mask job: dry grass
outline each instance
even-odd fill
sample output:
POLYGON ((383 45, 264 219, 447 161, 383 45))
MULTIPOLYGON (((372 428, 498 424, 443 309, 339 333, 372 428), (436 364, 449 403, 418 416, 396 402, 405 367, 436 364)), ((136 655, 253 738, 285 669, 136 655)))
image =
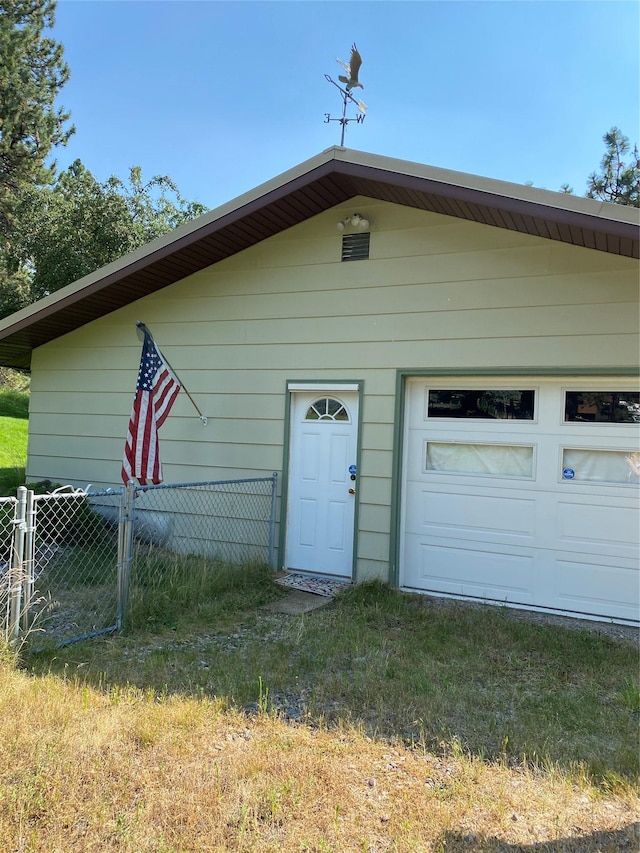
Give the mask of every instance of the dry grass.
POLYGON ((331 730, 289 724, 263 712, 248 718, 216 699, 155 696, 130 687, 101 691, 52 676, 29 677, 6 660, 0 664, 0 849, 7 853, 117 851, 136 853, 194 853, 238 851, 378 851, 454 851, 565 850, 616 851, 637 849, 638 836, 632 825, 640 819, 637 799, 631 788, 608 794, 581 780, 553 772, 510 767, 464 755, 454 748, 438 756, 421 749, 369 738, 348 726, 331 730))
POLYGON ((533 625, 514 620, 495 608, 434 608, 418 596, 405 596, 380 584, 361 585, 320 610, 299 618, 266 612, 260 606, 283 593, 259 567, 212 576, 206 588, 191 566, 186 578, 200 591, 194 599, 176 573, 170 575, 172 600, 184 600, 184 611, 169 607, 166 625, 155 605, 144 612, 154 628, 24 657, 22 671, 8 656, 0 662, 0 847, 1 853, 115 851, 130 853, 239 853, 384 851, 582 853, 638 851, 638 722, 640 714, 636 647, 589 632, 533 625))

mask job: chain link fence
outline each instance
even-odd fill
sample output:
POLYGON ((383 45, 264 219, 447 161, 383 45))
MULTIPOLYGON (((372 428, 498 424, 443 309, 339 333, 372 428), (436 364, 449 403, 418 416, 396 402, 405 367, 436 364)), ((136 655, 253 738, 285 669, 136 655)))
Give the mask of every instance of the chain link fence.
POLYGON ((206 596, 212 574, 226 566, 243 566, 260 563, 275 567, 275 501, 277 476, 265 478, 138 487, 133 494, 130 560, 124 568, 125 577, 123 610, 129 623, 134 625, 159 623, 179 606, 189 607, 197 603, 198 589, 206 596))
POLYGON ((188 575, 196 570, 201 572, 222 564, 240 566, 260 561, 274 568, 276 475, 266 478, 138 487, 132 484, 124 488, 92 492, 63 487, 49 494, 37 495, 22 486, 16 498, 0 499, 0 621, 6 639, 15 640, 29 633, 36 635, 38 644, 59 646, 120 629, 126 622, 129 605, 150 599, 154 590, 165 588, 177 572, 188 575))
POLYGON ((218 561, 238 564, 260 560, 273 563, 272 517, 275 508, 273 500, 275 475, 269 478, 137 487, 136 491, 134 536, 139 542, 162 547, 174 553, 205 556, 218 561))
POLYGON ((20 578, 16 576, 16 571, 14 553, 14 534, 16 515, 17 499, 13 497, 2 497, 0 501, 0 623, 5 641, 12 635, 17 632, 19 627, 16 622, 20 615, 19 607, 15 617, 16 607, 15 597, 20 586, 20 578))

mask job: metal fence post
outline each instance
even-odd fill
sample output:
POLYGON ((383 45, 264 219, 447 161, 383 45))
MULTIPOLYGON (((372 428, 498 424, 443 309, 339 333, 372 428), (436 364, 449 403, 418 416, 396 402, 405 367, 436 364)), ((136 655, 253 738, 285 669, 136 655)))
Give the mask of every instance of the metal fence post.
POLYGON ((117 630, 121 630, 123 618, 123 585, 124 581, 125 541, 126 496, 126 489, 121 492, 118 510, 118 525, 117 548, 117 597, 116 626, 117 630))
POLYGON ((10 642, 18 639, 20 632, 20 621, 22 605, 22 582, 23 572, 24 542, 26 526, 25 520, 27 488, 21 485, 18 489, 18 498, 15 509, 13 537, 11 559, 9 570, 9 605, 8 638, 10 642))
POLYGON ((116 627, 120 631, 126 617, 133 552, 134 514, 135 483, 129 482, 122 494, 119 511, 118 546, 118 593, 116 627))
POLYGON ((29 610, 34 596, 35 586, 35 532, 36 528, 34 490, 27 490, 25 512, 25 538, 24 551, 23 598, 22 629, 25 633, 29 629, 30 614, 29 610))
POLYGON ((269 565, 274 572, 276 568, 275 561, 275 538, 276 508, 277 480, 278 475, 275 471, 272 476, 271 506, 270 511, 269 531, 268 554, 269 565))

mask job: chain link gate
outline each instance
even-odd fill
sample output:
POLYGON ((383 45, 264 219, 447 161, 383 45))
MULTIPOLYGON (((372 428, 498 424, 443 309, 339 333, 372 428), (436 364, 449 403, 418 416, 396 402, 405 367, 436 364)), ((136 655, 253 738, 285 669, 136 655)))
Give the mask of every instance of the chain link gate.
POLYGON ((32 508, 27 503, 27 532, 24 557, 25 565, 25 599, 30 602, 28 627, 43 633, 43 639, 58 646, 74 641, 114 631, 118 627, 118 584, 117 579, 120 509, 124 489, 86 492, 68 487, 45 495, 31 495, 32 508))
POLYGON ((126 617, 130 588, 139 594, 164 581, 168 570, 178 559, 184 564, 195 557, 204 558, 212 567, 219 563, 241 565, 258 561, 275 568, 275 518, 277 477, 139 487, 131 483, 125 488, 89 492, 68 486, 40 496, 21 486, 16 498, 0 499, 0 623, 4 628, 5 639, 14 640, 30 631, 39 633, 37 644, 59 646, 121 629, 126 617))

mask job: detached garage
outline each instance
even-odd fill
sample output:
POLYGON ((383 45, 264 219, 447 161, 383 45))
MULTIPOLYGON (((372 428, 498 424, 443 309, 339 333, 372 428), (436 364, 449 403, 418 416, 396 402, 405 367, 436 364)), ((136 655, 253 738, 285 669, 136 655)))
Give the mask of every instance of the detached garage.
POLYGON ((639 431, 639 210, 338 148, 333 148, 0 322, 0 364, 32 369, 27 478, 103 488, 118 485, 140 354, 135 321, 147 323, 157 343, 209 422, 205 428, 182 392, 159 434, 165 482, 181 483, 279 475, 277 567, 357 582, 377 577, 413 591, 634 623, 639 622, 639 431))

